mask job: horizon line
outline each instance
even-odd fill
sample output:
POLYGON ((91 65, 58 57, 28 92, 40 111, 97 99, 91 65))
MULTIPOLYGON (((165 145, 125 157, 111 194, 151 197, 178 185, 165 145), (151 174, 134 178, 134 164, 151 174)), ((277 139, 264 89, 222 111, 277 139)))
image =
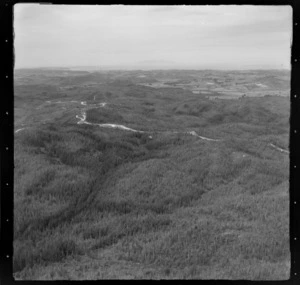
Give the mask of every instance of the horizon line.
POLYGON ((282 70, 291 71, 291 67, 287 68, 287 67, 278 68, 280 67, 274 68, 268 68, 264 67, 260 68, 256 67, 250 68, 252 67, 246 68, 212 68, 180 67, 152 67, 154 68, 148 67, 141 68, 137 67, 126 67, 118 66, 120 67, 112 66, 95 66, 83 65, 81 66, 51 66, 29 67, 14 67, 14 70, 31 69, 70 69, 75 68, 85 70, 89 68, 91 68, 95 70, 108 70, 115 71, 119 70, 128 71, 135 71, 142 70, 140 71, 163 70, 203 70, 201 71, 208 70, 228 71, 235 70, 245 71, 248 70, 256 70, 260 71, 267 70, 282 70))

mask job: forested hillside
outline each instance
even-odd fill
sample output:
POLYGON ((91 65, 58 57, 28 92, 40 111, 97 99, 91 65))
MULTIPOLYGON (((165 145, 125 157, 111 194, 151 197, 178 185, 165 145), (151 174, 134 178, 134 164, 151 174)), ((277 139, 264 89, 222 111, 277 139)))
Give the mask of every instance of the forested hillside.
MULTIPOLYGON (((289 96, 274 96, 275 88, 282 91, 286 86, 285 73, 252 72, 252 76, 232 73, 230 78, 261 78, 263 83, 276 84, 262 96, 238 96, 234 99, 222 99, 222 93, 195 93, 184 86, 150 86, 151 82, 162 80, 162 72, 98 72, 90 73, 60 70, 16 70, 15 81, 14 202, 14 246, 13 267, 15 279, 125 279, 129 278, 156 279, 239 279, 271 280, 288 279, 290 266, 289 235, 289 125, 290 105, 289 96), (280 77, 283 81, 273 80, 280 77)), ((223 80, 224 73, 164 71, 165 83, 170 79, 202 81, 213 76, 223 80)))

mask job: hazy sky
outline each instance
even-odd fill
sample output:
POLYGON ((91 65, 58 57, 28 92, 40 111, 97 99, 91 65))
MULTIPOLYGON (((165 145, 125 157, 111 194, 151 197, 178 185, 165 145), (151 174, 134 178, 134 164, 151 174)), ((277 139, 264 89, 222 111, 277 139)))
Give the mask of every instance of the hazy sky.
POLYGON ((134 68, 152 67, 229 69, 274 68, 290 68, 290 54, 292 31, 292 8, 288 6, 126 6, 122 5, 102 6, 80 6, 25 4, 16 4, 14 18, 15 40, 15 68, 31 67, 74 66, 110 66, 134 68))

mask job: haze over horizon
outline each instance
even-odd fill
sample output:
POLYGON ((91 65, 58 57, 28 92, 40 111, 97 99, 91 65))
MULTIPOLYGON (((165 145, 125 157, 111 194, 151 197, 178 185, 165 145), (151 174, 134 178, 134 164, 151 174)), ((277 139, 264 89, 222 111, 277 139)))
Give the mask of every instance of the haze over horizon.
POLYGON ((102 69, 240 69, 290 69, 290 61, 292 30, 292 8, 288 6, 239 6, 235 5, 219 6, 133 6, 115 5, 99 6, 20 4, 16 4, 14 17, 15 49, 15 68, 53 67, 98 67, 102 69))

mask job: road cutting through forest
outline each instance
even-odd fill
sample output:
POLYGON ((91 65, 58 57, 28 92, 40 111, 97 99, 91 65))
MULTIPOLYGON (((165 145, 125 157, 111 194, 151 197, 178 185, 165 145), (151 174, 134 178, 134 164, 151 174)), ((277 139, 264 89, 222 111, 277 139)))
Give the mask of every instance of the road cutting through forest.
MULTIPOLYGON (((86 110, 91 109, 103 107, 108 103, 101 103, 96 107, 93 106, 96 104, 93 104, 89 106, 86 108, 82 109, 81 114, 82 115, 76 115, 76 118, 80 120, 76 123, 79 124, 83 124, 96 125, 100 127, 104 127, 121 129, 123 130, 141 133, 151 133, 145 131, 137 130, 127 127, 123 125, 115 124, 108 124, 110 123, 104 124, 100 124, 88 122, 86 119, 87 118, 86 111, 86 110)), ((190 135, 198 137, 204 140, 213 141, 222 141, 219 139, 215 139, 209 138, 202 136, 198 135, 195 131, 185 132, 175 132, 175 131, 172 133, 179 133, 190 134, 190 135)), ((81 102, 82 105, 85 105, 87 106, 86 102, 84 102, 86 104, 84 104, 81 102)))
POLYGON ((22 128, 18 129, 14 132, 17 133, 20 131, 25 129, 26 128, 22 128))
POLYGON ((271 143, 269 145, 278 150, 281 152, 283 152, 289 154, 289 151, 288 151, 277 146, 271 143))
MULTIPOLYGON (((106 102, 97 104, 93 104, 89 106, 87 104, 84 100, 80 104, 88 107, 82 109, 81 111, 81 115, 76 115, 76 118, 80 120, 76 123, 79 124, 83 124, 96 125, 100 127, 104 127, 121 129, 122 130, 135 132, 142 133, 151 133, 145 131, 137 130, 127 127, 123 125, 115 124, 108 124, 110 123, 104 124, 100 124, 88 122, 86 119, 87 119, 86 110, 91 109, 103 107, 104 107, 108 104, 106 102)), ((174 131, 171 133, 176 133, 189 134, 193 136, 195 136, 203 140, 209 141, 213 141, 218 142, 223 140, 221 139, 214 139, 198 135, 195 131, 183 132, 178 132, 174 131)), ((271 143, 269 145, 278 150, 281 152, 289 154, 289 151, 282 149, 271 143)), ((152 138, 152 135, 148 137, 152 138)))
MULTIPOLYGON (((123 125, 117 124, 112 124, 108 123, 102 124, 92 123, 87 121, 87 116, 86 111, 89 110, 104 107, 108 104, 106 102, 98 103, 96 103, 88 105, 86 101, 77 101, 73 100, 71 101, 46 101, 46 103, 51 104, 58 104, 77 103, 81 103, 79 104, 87 107, 82 108, 81 113, 80 115, 76 115, 76 118, 80 120, 76 123, 78 124, 82 124, 95 125, 101 127, 107 128, 111 128, 140 133, 154 133, 157 131, 143 131, 130 128, 123 125)), ((202 136, 198 135, 195 131, 181 132, 175 131, 171 131, 171 133, 175 133, 188 134, 199 138, 203 140, 216 142, 223 141, 222 139, 215 139, 202 136)), ((268 145, 279 151, 283 153, 289 154, 289 151, 288 151, 277 146, 271 143, 268 144, 268 145)), ((15 131, 15 134, 19 132, 26 128, 20 128, 15 131)), ((164 133, 169 131, 161 131, 158 133, 164 133)), ((152 139, 152 135, 148 137, 152 139)), ((95 96, 94 99, 95 101, 95 96)))

